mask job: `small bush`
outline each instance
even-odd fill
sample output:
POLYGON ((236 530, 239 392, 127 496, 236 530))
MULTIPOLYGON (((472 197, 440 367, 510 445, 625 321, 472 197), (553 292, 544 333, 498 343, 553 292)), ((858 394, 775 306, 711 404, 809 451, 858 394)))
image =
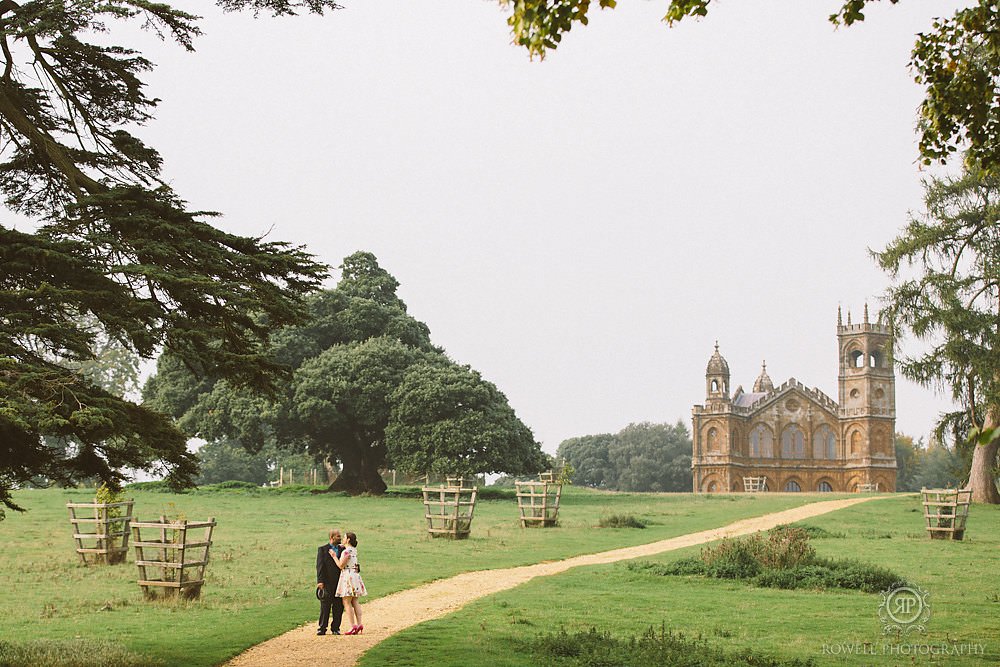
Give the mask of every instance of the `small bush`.
POLYGON ((802 530, 807 534, 810 539, 819 539, 844 538, 845 534, 838 532, 829 531, 821 527, 809 524, 793 524, 794 527, 802 530))
POLYGON ((631 571, 659 576, 665 576, 702 575, 706 574, 706 567, 703 561, 697 558, 684 558, 663 564, 646 561, 634 561, 627 563, 626 567, 631 571))
POLYGON ((705 573, 709 576, 717 578, 734 579, 746 579, 754 577, 762 570, 762 554, 764 547, 764 539, 756 534, 744 539, 731 539, 723 540, 717 547, 704 549, 701 558, 705 566, 705 573))
POLYGON ((570 634, 563 630, 523 641, 527 653, 533 658, 532 663, 569 667, 750 667, 806 667, 816 664, 812 661, 795 659, 784 661, 747 652, 727 653, 701 639, 690 639, 679 633, 674 633, 663 628, 657 631, 650 627, 643 635, 619 638, 591 627, 589 631, 570 634))
POLYGON ((906 583, 900 576, 884 568, 854 560, 833 560, 817 558, 814 550, 808 543, 808 531, 802 528, 780 525, 766 534, 757 533, 743 538, 725 539, 716 546, 704 548, 699 559, 686 558, 664 564, 645 562, 630 563, 627 567, 633 571, 657 576, 700 575, 717 578, 745 580, 757 586, 785 589, 822 589, 837 588, 876 593, 886 590, 895 584, 906 583))
POLYGON ((630 514, 614 514, 601 517, 599 521, 599 526, 603 528, 635 528, 642 529, 646 528, 646 523, 630 514))
POLYGON ((186 493, 188 490, 176 491, 172 490, 166 481, 162 480, 152 480, 154 481, 134 482, 126 485, 125 488, 129 490, 154 492, 173 493, 186 493))
POLYGON ((244 490, 249 489, 256 490, 261 487, 255 483, 241 480, 228 480, 218 483, 204 486, 199 488, 206 489, 240 489, 244 490))

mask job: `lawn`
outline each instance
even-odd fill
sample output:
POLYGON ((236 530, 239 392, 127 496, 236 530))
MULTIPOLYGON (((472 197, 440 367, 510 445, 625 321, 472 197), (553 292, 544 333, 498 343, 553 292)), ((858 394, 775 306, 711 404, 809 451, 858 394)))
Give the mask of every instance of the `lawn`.
MULTIPOLYGON (((796 495, 714 496, 684 494, 612 494, 572 488, 565 489, 559 528, 521 530, 514 500, 480 502, 470 540, 430 540, 424 529, 419 499, 245 492, 171 494, 135 491, 135 515, 144 521, 181 511, 190 521, 214 516, 218 522, 201 601, 145 603, 138 585, 133 553, 125 566, 83 567, 74 552, 65 503, 91 500, 92 490, 26 490, 15 493, 15 500, 30 510, 22 514, 10 512, 0 524, 0 641, 37 640, 84 654, 91 642, 105 639, 138 655, 136 664, 215 665, 247 647, 315 618, 317 604, 313 596, 315 548, 326 540, 326 527, 338 526, 357 531, 366 584, 373 598, 462 571, 507 567, 605 550, 612 544, 631 545, 650 542, 796 506, 820 498, 796 495), (646 529, 595 529, 602 517, 614 513, 630 513, 649 524, 646 529)), ((592 609, 579 619, 587 622, 596 616, 592 609)))
MULTIPOLYGON (((851 591, 780 590, 754 587, 733 581, 679 576, 659 576, 629 569, 626 563, 575 569, 561 575, 536 579, 515 589, 486 598, 442 619, 418 625, 384 642, 365 655, 362 666, 434 664, 438 667, 478 664, 506 667, 545 663, 531 654, 530 639, 562 628, 571 633, 595 627, 618 637, 640 635, 649 628, 673 630, 735 654, 757 653, 781 659, 813 659, 817 665, 1000 665, 1000 582, 995 575, 1000 559, 1000 507, 973 506, 965 542, 931 541, 924 532, 919 499, 912 495, 881 499, 811 519, 806 523, 826 529, 833 536, 812 541, 820 557, 860 559, 892 569, 912 584, 928 591, 932 613, 926 633, 884 637, 878 615, 882 596, 851 591), (942 655, 941 645, 974 653, 970 655, 942 655)), ((645 560, 663 562, 698 554, 701 548, 689 548, 645 560)))

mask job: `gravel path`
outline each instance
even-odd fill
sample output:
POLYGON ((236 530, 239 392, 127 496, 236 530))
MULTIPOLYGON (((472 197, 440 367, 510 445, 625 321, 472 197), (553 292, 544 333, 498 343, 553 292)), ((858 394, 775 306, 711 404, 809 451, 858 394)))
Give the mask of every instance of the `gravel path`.
POLYGON ((554 575, 578 566, 602 564, 648 556, 729 537, 743 535, 806 519, 871 500, 877 496, 818 502, 779 512, 738 521, 723 527, 684 535, 652 543, 520 567, 469 572, 392 594, 363 604, 364 633, 359 636, 316 636, 314 621, 252 647, 226 664, 230 667, 267 667, 275 665, 286 667, 314 667, 318 660, 336 659, 338 665, 353 665, 365 651, 390 636, 414 625, 446 615, 479 598, 515 587, 536 577, 554 575))

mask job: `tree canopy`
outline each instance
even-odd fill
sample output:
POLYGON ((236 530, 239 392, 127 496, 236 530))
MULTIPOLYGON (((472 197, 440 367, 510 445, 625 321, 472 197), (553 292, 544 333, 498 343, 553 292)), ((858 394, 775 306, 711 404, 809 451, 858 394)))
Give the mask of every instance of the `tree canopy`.
MULTIPOLYGON (((993 0, 976 0, 968 7, 959 9, 950 17, 935 20, 927 30, 918 35, 911 54, 910 67, 917 83, 925 88, 925 96, 919 108, 918 124, 920 132, 919 150, 923 163, 943 162, 956 152, 967 151, 969 157, 991 172, 1000 168, 1000 79, 995 75, 1000 69, 1000 15, 993 0)), ((500 0, 513 11, 508 20, 516 43, 526 48, 532 56, 544 57, 547 51, 556 49, 563 36, 576 24, 587 25, 592 0, 500 0)), ((707 16, 711 0, 669 0, 664 19, 670 26, 687 18, 707 16)), ((849 26, 865 19, 866 6, 875 0, 846 0, 829 19, 836 26, 849 26)), ((603 9, 616 7, 617 0, 599 0, 596 4, 603 9)))
MULTIPOLYGON (((198 374, 226 378, 238 385, 268 390, 283 369, 266 354, 269 328, 300 321, 305 313, 301 296, 317 287, 327 271, 299 247, 221 232, 210 224, 213 213, 193 211, 163 180, 161 156, 134 133, 152 118, 158 99, 146 93, 143 77, 154 65, 138 51, 115 43, 116 28, 134 22, 189 51, 200 33, 195 16, 162 3, 143 0, 1 0, 0 5, 0 192, 7 207, 32 219, 31 232, 0 224, 0 502, 13 508, 9 490, 39 477, 67 483, 82 478, 97 478, 114 486, 122 480, 122 468, 163 467, 175 485, 189 483, 196 467, 186 449, 184 436, 166 417, 99 387, 83 370, 99 353, 104 341, 114 341, 122 350, 150 359, 163 346, 198 374), (46 447, 46 437, 70 442, 66 448, 46 447)), ((334 0, 217 0, 222 8, 277 15, 334 10, 334 0)))
POLYGON ((569 463, 574 469, 573 484, 624 491, 663 492, 683 492, 691 490, 691 459, 692 445, 689 432, 683 422, 679 421, 675 425, 644 423, 631 424, 615 434, 589 435, 565 440, 558 448, 557 457, 569 463))
POLYGON ((150 405, 174 415, 189 433, 210 440, 230 438, 254 450, 272 442, 306 451, 316 458, 342 462, 342 472, 330 488, 352 492, 380 492, 386 489, 378 471, 390 464, 408 471, 458 473, 503 472, 518 474, 538 471, 548 463, 528 428, 517 418, 503 393, 470 368, 458 365, 431 343, 428 327, 408 314, 405 303, 395 294, 399 283, 379 265, 371 253, 359 252, 345 258, 338 287, 310 296, 307 301, 312 317, 305 324, 285 327, 274 334, 271 347, 275 357, 295 368, 291 380, 272 397, 253 393, 226 380, 205 383, 169 354, 160 358, 157 374, 149 380, 143 394, 150 405))
POLYGON ((925 213, 912 216, 904 231, 875 256, 880 266, 894 278, 894 283, 887 291, 885 313, 898 339, 907 332, 928 343, 928 350, 915 356, 896 355, 903 375, 925 386, 941 387, 949 392, 961 409, 943 416, 937 428, 938 440, 947 432, 954 433, 958 442, 966 441, 969 434, 978 435, 973 452, 969 484, 976 502, 1000 503, 996 482, 997 457, 1000 446, 1000 237, 1000 175, 990 174, 971 163, 959 177, 929 178, 925 184, 925 213))

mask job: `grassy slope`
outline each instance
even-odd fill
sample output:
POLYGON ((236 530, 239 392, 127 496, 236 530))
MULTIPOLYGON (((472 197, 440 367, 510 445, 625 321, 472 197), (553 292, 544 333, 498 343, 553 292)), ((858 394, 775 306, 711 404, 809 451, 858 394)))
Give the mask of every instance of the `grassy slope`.
MULTIPOLYGON (((820 556, 858 559, 885 565, 929 592, 932 612, 927 634, 898 639, 883 637, 877 613, 882 596, 843 591, 788 591, 754 588, 735 582, 689 577, 656 577, 629 571, 624 564, 580 568, 554 577, 538 579, 516 589, 487 598, 445 618, 418 626, 385 641, 366 655, 361 665, 456 665, 485 664, 514 667, 532 662, 517 646, 517 639, 564 627, 571 632, 594 626, 624 636, 662 625, 690 636, 703 636, 727 650, 765 653, 780 657, 814 658, 819 665, 894 665, 899 664, 1000 665, 1000 580, 995 576, 1000 554, 1000 507, 973 507, 965 542, 930 541, 924 533, 918 498, 910 496, 880 500, 808 520, 812 524, 840 533, 843 537, 813 540, 820 556), (913 663, 909 657, 824 655, 822 646, 870 642, 880 650, 883 643, 934 644, 953 641, 986 644, 985 656, 918 656, 913 663)), ((699 553, 698 547, 664 554, 652 560, 663 562, 699 553)))
POLYGON ((611 543, 639 544, 725 524, 737 519, 777 511, 811 500, 799 495, 769 495, 756 497, 612 494, 566 489, 560 528, 520 530, 515 501, 485 501, 477 507, 472 539, 464 541, 431 540, 424 532, 421 501, 413 499, 346 498, 337 496, 134 493, 137 517, 149 521, 164 511, 182 512, 191 520, 216 517, 218 522, 202 600, 194 603, 145 603, 135 582, 137 575, 132 553, 126 566, 82 568, 73 550, 65 502, 90 500, 92 492, 53 490, 18 491, 14 499, 30 510, 25 514, 10 513, 0 525, 0 638, 54 640, 114 638, 130 649, 169 664, 210 665, 313 618, 318 610, 313 594, 315 548, 325 541, 325 528, 333 524, 358 532, 365 580, 374 597, 463 571, 513 566, 607 549, 611 543), (650 522, 648 529, 593 530, 602 514, 628 512, 650 522))

